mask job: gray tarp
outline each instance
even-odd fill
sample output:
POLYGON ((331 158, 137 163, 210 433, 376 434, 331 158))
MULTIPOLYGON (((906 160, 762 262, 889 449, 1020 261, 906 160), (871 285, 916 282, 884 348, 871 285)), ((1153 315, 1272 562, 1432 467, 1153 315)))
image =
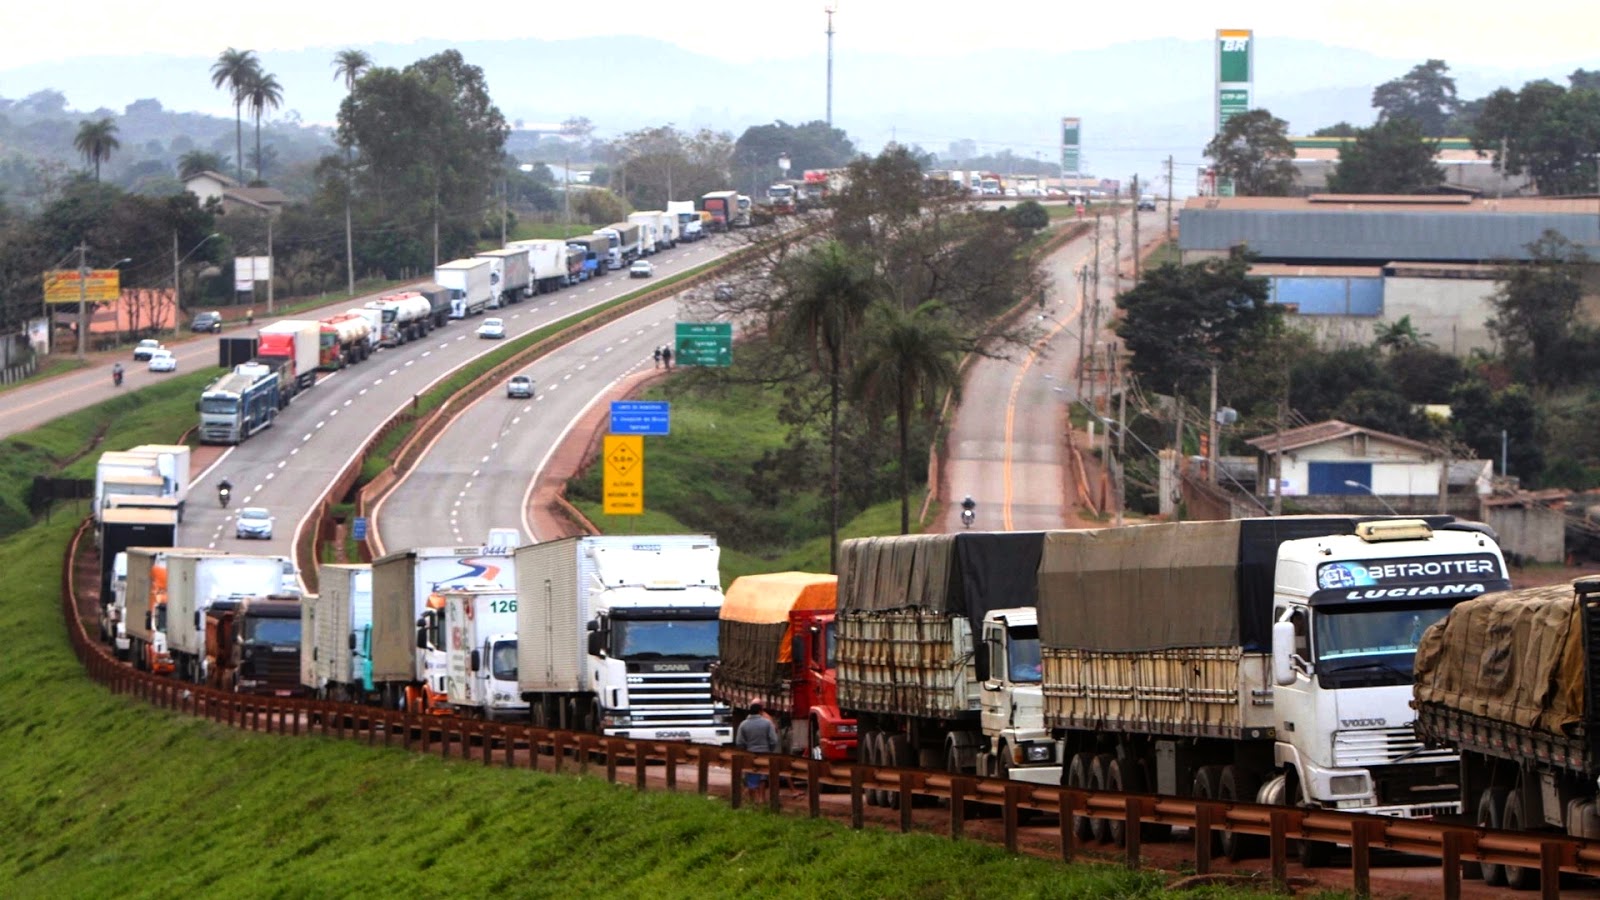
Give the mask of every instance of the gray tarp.
POLYGON ((1046 535, 1039 572, 1038 618, 1042 646, 1051 648, 1128 651, 1199 647, 1238 646, 1240 635, 1239 582, 1237 575, 1240 529, 1237 520, 1158 524, 1105 530, 1051 532, 1046 535))
POLYGON ((1462 603, 1424 633, 1416 654, 1414 695, 1418 704, 1436 704, 1457 711, 1555 734, 1569 734, 1584 718, 1584 661, 1579 612, 1572 587, 1568 584, 1499 592, 1462 603))

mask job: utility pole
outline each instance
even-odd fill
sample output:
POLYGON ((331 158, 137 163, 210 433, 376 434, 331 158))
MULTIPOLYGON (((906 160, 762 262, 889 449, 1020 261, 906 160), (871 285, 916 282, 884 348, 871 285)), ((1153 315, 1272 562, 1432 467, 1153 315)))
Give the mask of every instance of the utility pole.
POLYGON ((1077 382, 1077 395, 1081 398, 1084 391, 1084 377, 1087 364, 1084 355, 1087 330, 1084 326, 1084 314, 1086 310, 1088 271, 1086 266, 1080 265, 1077 271, 1079 323, 1078 327, 1079 341, 1077 360, 1078 377, 1077 382))
POLYGON ((1140 252, 1139 231, 1139 210, 1141 199, 1138 176, 1136 173, 1132 179, 1132 193, 1134 204, 1132 223, 1132 240, 1134 249, 1133 258, 1133 270, 1136 287, 1140 279, 1140 252))
POLYGON ((173 239, 174 286, 173 301, 174 314, 173 331, 175 340, 178 332, 178 321, 182 314, 179 245, 179 236, 178 231, 174 230, 173 239))
POLYGON ((1218 397, 1218 366, 1214 362, 1211 367, 1210 380, 1210 409, 1207 456, 1208 460, 1208 479, 1214 486, 1217 482, 1216 470, 1218 431, 1217 413, 1218 397))
POLYGON ((1092 279, 1092 296, 1093 294, 1091 313, 1091 339, 1097 339, 1099 330, 1099 318, 1100 304, 1098 288, 1101 267, 1100 257, 1101 216, 1097 211, 1095 216, 1094 243, 1094 255, 1092 279))
POLYGON ((345 204, 346 246, 347 260, 347 290, 351 299, 355 298, 354 283, 353 240, 352 232, 350 200, 347 193, 345 204))
MULTIPOLYGON (((1113 298, 1121 294, 1120 241, 1120 222, 1114 215, 1113 220, 1113 251, 1112 255, 1113 271, 1113 298)), ((1116 206, 1120 209, 1120 185, 1118 185, 1115 195, 1116 206)))
POLYGON ((826 124, 831 130, 832 124, 833 63, 833 40, 834 30, 832 24, 832 17, 834 13, 834 9, 831 5, 825 8, 827 19, 826 35, 827 39, 827 65, 826 88, 826 124))
POLYGON ((86 297, 86 289, 89 272, 86 261, 87 245, 80 241, 78 248, 78 273, 80 285, 78 311, 77 357, 80 361, 86 359, 86 349, 88 337, 88 329, 86 297))
POLYGON ((273 230, 273 223, 272 214, 269 212, 267 222, 267 310, 269 317, 274 311, 274 289, 273 230))
POLYGON ((501 233, 501 244, 503 248, 506 245, 508 221, 508 176, 503 173, 502 178, 502 210, 501 233))
POLYGON ((1169 155, 1166 166, 1168 184, 1166 218, 1166 239, 1169 243, 1173 240, 1172 225, 1173 210, 1172 210, 1174 186, 1173 156, 1169 155))
POLYGON ((564 207, 564 236, 571 237, 571 204, 570 200, 571 182, 571 176, 570 155, 564 155, 564 177, 565 181, 563 193, 564 207))

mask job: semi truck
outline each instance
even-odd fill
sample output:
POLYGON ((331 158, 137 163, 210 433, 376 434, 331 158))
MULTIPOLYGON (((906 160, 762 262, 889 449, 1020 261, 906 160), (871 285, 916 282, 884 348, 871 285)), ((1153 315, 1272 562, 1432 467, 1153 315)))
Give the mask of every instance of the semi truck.
POLYGON ((719 191, 705 194, 702 198, 702 209, 712 216, 712 231, 729 231, 734 225, 734 221, 737 216, 737 199, 739 195, 734 191, 719 191))
POLYGON ((368 302, 367 306, 377 310, 382 318, 381 346, 394 347, 424 336, 434 327, 431 301, 417 291, 402 291, 381 296, 378 300, 368 302))
MULTIPOLYGON (((1487 529, 1444 516, 1408 519, 1307 516, 1164 524, 1047 534, 1038 571, 1037 630, 1043 674, 1044 719, 1059 747, 1067 787, 1167 794, 1407 817, 1448 816, 1458 811, 1455 754, 1425 748, 1412 730, 1412 657, 1424 631, 1462 601, 1509 586, 1501 550, 1487 529)), ((1261 839, 1225 831, 1217 849, 1234 860, 1263 851, 1261 839)), ((1079 823, 1080 834, 1115 841, 1121 829, 1104 819, 1079 823)), ((1303 863, 1325 863, 1330 844, 1299 842, 1303 863)), ((1034 743, 1018 750, 1043 755, 1051 745, 1034 743)))
POLYGON ((108 602, 113 596, 113 566, 116 555, 137 547, 153 548, 172 547, 176 543, 178 520, 176 512, 171 510, 127 508, 112 508, 102 513, 97 534, 101 566, 100 593, 101 603, 108 602))
POLYGON ((629 222, 640 226, 642 231, 641 237, 645 250, 643 255, 651 255, 671 246, 671 236, 666 229, 666 214, 660 211, 642 211, 629 214, 627 218, 629 222))
POLYGON ((330 371, 338 370, 366 359, 370 351, 371 328, 366 316, 343 313, 320 320, 319 368, 330 371))
POLYGON ((665 535, 661 536, 583 536, 529 545, 516 549, 517 607, 517 676, 521 699, 528 701, 535 726, 583 730, 616 737, 726 744, 733 738, 727 707, 712 700, 709 668, 717 657, 717 615, 723 600, 718 572, 719 548, 711 535, 665 535))
POLYGON ((450 289, 435 282, 425 282, 412 286, 412 290, 420 294, 429 301, 431 310, 430 320, 432 329, 445 327, 449 323, 452 306, 452 297, 450 289))
POLYGON ((164 554, 172 546, 168 544, 130 547, 117 551, 124 556, 126 568, 123 596, 124 607, 120 615, 128 645, 128 655, 136 670, 169 675, 173 670, 173 663, 166 646, 167 616, 167 573, 164 554))
POLYGON ((569 264, 569 242, 562 239, 531 239, 509 242, 506 247, 524 249, 528 255, 531 283, 530 293, 544 294, 559 290, 567 284, 573 271, 569 264))
POLYGON ((165 483, 155 459, 149 455, 125 451, 108 451, 101 454, 96 463, 94 491, 92 511, 95 519, 99 520, 102 510, 106 507, 105 498, 108 493, 148 493, 165 494, 165 483))
POLYGON ((583 270, 588 278, 603 277, 609 269, 609 258, 610 238, 602 234, 592 234, 569 239, 569 248, 576 250, 581 246, 584 257, 583 270))
POLYGON ((697 241, 705 236, 699 213, 695 208, 693 201, 669 201, 666 205, 666 214, 676 220, 678 240, 689 242, 697 241))
POLYGON ((126 602, 127 553, 122 551, 112 558, 112 593, 109 602, 102 598, 99 620, 99 631, 102 642, 112 647, 115 658, 124 661, 129 659, 129 640, 124 624, 126 602))
POLYGON ((354 307, 346 311, 346 315, 358 316, 366 320, 368 328, 365 353, 368 357, 377 352, 381 345, 383 326, 381 310, 365 307, 354 307))
POLYGON ((643 229, 639 225, 629 222, 618 222, 596 230, 596 234, 605 236, 608 241, 608 267, 613 270, 624 268, 643 255, 643 229))
POLYGON ((217 444, 236 444, 271 426, 284 403, 279 375, 275 368, 247 363, 240 367, 248 370, 231 372, 220 377, 202 390, 198 404, 199 418, 197 436, 202 443, 217 444))
POLYGON ((319 567, 319 594, 304 599, 302 625, 301 682, 315 697, 345 702, 362 702, 375 700, 375 686, 372 675, 373 574, 370 564, 324 564, 319 567))
POLYGON ((223 690, 260 695, 284 697, 305 695, 306 691, 299 681, 302 607, 299 597, 294 595, 270 595, 218 601, 206 610, 205 641, 207 684, 223 690))
POLYGON ((204 668, 206 611, 216 602, 250 597, 292 593, 295 585, 285 582, 285 572, 293 572, 293 565, 286 557, 242 555, 198 548, 175 548, 166 551, 167 615, 166 645, 178 679, 199 684, 207 683, 204 668))
POLYGON ((475 258, 450 261, 436 267, 433 280, 450 291, 451 301, 450 319, 459 319, 482 314, 488 309, 497 290, 491 282, 491 263, 488 259, 475 258))
POLYGON ((424 639, 444 650, 446 657, 445 694, 448 705, 459 713, 498 721, 526 720, 530 705, 520 697, 517 674, 518 654, 517 591, 491 587, 450 589, 436 594, 443 614, 431 621, 435 631, 424 639))
POLYGON ((257 358, 263 360, 276 358, 289 360, 292 366, 291 375, 296 392, 310 388, 315 384, 316 372, 320 359, 321 327, 319 322, 312 320, 283 320, 262 328, 258 335, 257 358))
POLYGON ((489 260, 491 264, 491 285, 496 293, 491 302, 491 308, 498 308, 518 302, 533 295, 530 258, 527 248, 508 244, 505 248, 479 252, 474 257, 489 260))
POLYGON ((836 645, 835 611, 837 578, 832 575, 796 572, 741 576, 729 586, 719 616, 719 661, 712 667, 712 696, 718 702, 729 706, 736 724, 752 702, 759 702, 777 718, 782 752, 835 761, 851 760, 856 746, 856 721, 839 716, 833 650, 836 645))
POLYGON ((467 586, 497 587, 508 590, 516 588, 513 547, 492 543, 474 546, 418 548, 389 554, 372 563, 371 686, 384 706, 419 711, 444 710, 446 661, 444 650, 435 643, 418 646, 419 627, 428 632, 443 610, 429 601, 440 591, 467 586))
MULTIPOLYGON (((1416 732, 1432 753, 1459 754, 1460 768, 1453 779, 1462 811, 1481 828, 1562 833, 1585 839, 1600 837, 1600 754, 1595 751, 1600 732, 1600 580, 1590 576, 1565 584, 1506 591, 1463 602, 1426 630, 1414 657, 1416 732)), ((1526 890, 1539 887, 1540 868, 1486 865, 1468 868, 1490 885, 1526 890)), ((1410 665, 1379 649, 1369 658, 1410 665)))

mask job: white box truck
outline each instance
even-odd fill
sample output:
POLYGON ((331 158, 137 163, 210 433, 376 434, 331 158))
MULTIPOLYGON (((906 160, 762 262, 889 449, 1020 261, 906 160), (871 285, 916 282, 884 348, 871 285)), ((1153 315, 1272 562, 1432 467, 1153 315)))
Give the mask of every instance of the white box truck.
POLYGON ((491 308, 501 308, 533 295, 529 255, 526 248, 512 245, 501 249, 479 252, 474 258, 488 259, 491 263, 491 282, 496 295, 491 302, 491 308))
POLYGON ((517 614, 518 598, 516 591, 499 588, 470 588, 439 592, 443 602, 444 627, 441 633, 446 659, 445 693, 450 707, 489 720, 525 720, 530 706, 520 696, 517 676, 518 652, 517 614))
POLYGON ((186 445, 160 444, 144 444, 133 447, 129 452, 153 455, 156 460, 159 471, 167 486, 165 495, 176 498, 181 506, 186 500, 190 484, 191 448, 186 445))
POLYGON ((509 242, 507 248, 524 248, 528 251, 532 283, 534 292, 541 294, 559 290, 567 284, 571 269, 568 258, 569 250, 566 240, 548 239, 532 239, 509 242))
POLYGON ((660 233, 658 213, 645 211, 632 213, 627 216, 628 222, 638 225, 640 229, 640 256, 649 256, 664 248, 664 241, 660 233))
POLYGON ((205 683, 205 613, 215 602, 283 594, 295 591, 298 586, 293 580, 285 582, 285 571, 293 573, 293 566, 286 557, 243 555, 206 549, 174 548, 166 552, 167 580, 167 626, 166 643, 179 679, 196 683, 205 683))
POLYGON ((635 212, 629 215, 629 221, 647 225, 653 231, 655 251, 675 247, 678 239, 677 217, 660 210, 635 212))
POLYGON ((450 319, 460 319, 481 314, 488 309, 495 292, 491 279, 492 266, 490 259, 474 258, 450 261, 439 265, 434 271, 434 281, 450 291, 451 302, 450 319))
POLYGON ((692 201, 669 201, 666 205, 667 216, 675 220, 677 239, 686 242, 697 241, 705 236, 699 212, 692 201))
POLYGON ((93 512, 97 522, 106 506, 106 496, 111 493, 130 494, 148 494, 153 491, 158 495, 164 495, 165 482, 156 459, 149 455, 127 451, 108 451, 101 454, 96 466, 93 512))
POLYGON ((485 545, 422 548, 392 553, 372 563, 371 681, 384 706, 420 711, 444 704, 446 659, 442 648, 443 608, 436 592, 463 587, 497 587, 508 590, 515 588, 515 563, 511 546, 485 545))
POLYGON ((718 615, 723 600, 718 571, 719 549, 712 535, 616 536, 577 537, 526 546, 516 550, 517 591, 518 685, 536 726, 578 729, 616 737, 726 744, 733 738, 728 708, 712 701, 709 670, 717 658, 718 615))
POLYGON ((301 664, 301 682, 313 696, 345 702, 371 700, 375 691, 371 666, 373 590, 372 566, 367 564, 324 564, 319 567, 319 594, 305 599, 303 606, 301 664))

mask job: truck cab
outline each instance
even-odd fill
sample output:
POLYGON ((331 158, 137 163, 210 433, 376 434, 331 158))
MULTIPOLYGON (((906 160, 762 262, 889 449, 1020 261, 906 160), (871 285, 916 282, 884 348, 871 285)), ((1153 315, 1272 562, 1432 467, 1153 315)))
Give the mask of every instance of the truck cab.
POLYGON ((236 692, 270 696, 300 696, 307 692, 300 682, 301 604, 297 595, 272 595, 218 601, 207 608, 205 633, 207 681, 213 686, 236 692))
POLYGON ((492 720, 521 720, 529 715, 529 703, 520 698, 517 680, 517 593, 497 588, 488 590, 453 590, 441 594, 444 599, 442 639, 446 656, 445 691, 447 702, 457 710, 492 720))
POLYGON ((1413 662, 1422 633, 1461 601, 1509 587, 1504 561, 1496 542, 1481 531, 1434 529, 1421 519, 1363 522, 1353 534, 1285 541, 1279 549, 1273 602, 1271 700, 1277 722, 1274 755, 1280 773, 1262 787, 1260 801, 1406 817, 1427 817, 1459 813, 1457 754, 1445 749, 1425 748, 1413 731, 1413 662))
POLYGON ((856 720, 841 714, 839 708, 836 667, 837 638, 836 615, 833 611, 795 610, 790 613, 792 640, 791 655, 792 745, 802 748, 813 759, 841 762, 852 761, 856 750, 858 732, 856 720))
POLYGON ((1060 746, 1043 722, 1042 661, 1036 612, 1032 607, 993 610, 984 617, 980 652, 987 663, 987 677, 980 686, 980 719, 985 745, 979 749, 976 761, 978 774, 1047 785, 1061 785, 1062 768, 1060 746))

